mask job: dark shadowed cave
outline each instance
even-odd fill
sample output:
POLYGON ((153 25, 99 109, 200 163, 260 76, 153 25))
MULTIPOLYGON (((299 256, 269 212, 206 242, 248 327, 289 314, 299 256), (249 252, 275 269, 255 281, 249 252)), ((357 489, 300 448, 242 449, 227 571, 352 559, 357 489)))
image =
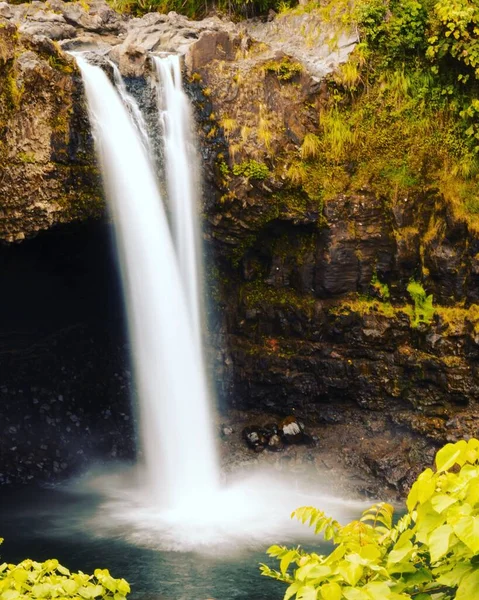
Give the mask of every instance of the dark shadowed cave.
POLYGON ((2 471, 0 483, 21 483, 33 478, 38 481, 46 481, 73 473, 87 462, 109 458, 129 458, 133 452, 133 420, 131 415, 128 352, 118 272, 111 246, 111 228, 105 222, 88 222, 80 224, 60 226, 20 244, 0 247, 0 286, 3 306, 0 315, 0 401, 3 432, 0 441, 2 471))

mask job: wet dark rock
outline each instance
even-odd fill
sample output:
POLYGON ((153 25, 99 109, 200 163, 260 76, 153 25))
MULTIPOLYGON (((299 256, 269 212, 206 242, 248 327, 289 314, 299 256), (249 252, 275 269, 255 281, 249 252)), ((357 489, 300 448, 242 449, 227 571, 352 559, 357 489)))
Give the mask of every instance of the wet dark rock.
POLYGON ((262 452, 268 444, 268 438, 260 427, 253 426, 249 426, 244 428, 242 434, 243 439, 244 439, 249 447, 256 452, 262 452))
POLYGON ((272 435, 277 435, 279 431, 279 426, 275 423, 268 423, 264 425, 263 424, 262 428, 266 435, 269 437, 274 436, 272 435))
POLYGON ((389 484, 397 489, 401 488, 411 470, 410 464, 398 453, 392 453, 392 454, 376 459, 372 458, 368 461, 367 461, 374 474, 386 480, 389 484))
POLYGON ((304 440, 304 424, 295 417, 293 416, 288 416, 280 422, 278 427, 280 432, 287 443, 292 444, 302 443, 304 440))
POLYGON ((276 434, 271 435, 268 440, 268 442, 267 449, 274 452, 280 452, 284 450, 284 443, 282 437, 276 433, 276 434))

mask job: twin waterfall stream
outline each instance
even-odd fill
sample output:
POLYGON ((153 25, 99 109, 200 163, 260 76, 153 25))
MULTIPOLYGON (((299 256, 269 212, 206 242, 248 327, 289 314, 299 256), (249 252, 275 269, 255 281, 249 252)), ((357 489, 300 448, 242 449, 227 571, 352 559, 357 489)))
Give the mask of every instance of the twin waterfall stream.
POLYGON ((280 478, 276 469, 266 468, 229 473, 227 485, 219 485, 220 475, 211 410, 211 398, 202 347, 203 320, 199 226, 197 219, 199 179, 189 102, 182 89, 180 62, 177 56, 153 57, 154 75, 150 83, 155 86, 158 110, 157 125, 161 135, 163 162, 159 180, 154 166, 152 139, 137 103, 128 91, 117 67, 112 64, 114 85, 100 67, 89 64, 82 55, 76 55, 82 73, 95 144, 113 224, 123 283, 140 419, 140 446, 144 460, 130 473, 116 473, 110 469, 88 483, 104 500, 88 523, 96 535, 118 535, 132 543, 163 550, 187 550, 228 548, 231 553, 250 545, 264 547, 267 540, 285 539, 290 534, 297 540, 298 524, 288 522, 287 515, 298 506, 317 503, 337 516, 349 503, 322 493, 316 482, 299 481, 297 474, 285 472, 280 478), (165 202, 160 193, 160 179, 165 185, 167 198, 165 202))
POLYGON ((161 196, 151 153, 151 143, 143 117, 135 100, 128 92, 117 67, 113 65, 115 86, 100 67, 89 64, 80 54, 76 58, 83 78, 95 143, 110 211, 112 216, 124 290, 140 419, 140 438, 147 488, 162 508, 178 508, 185 502, 214 494, 218 487, 218 468, 214 441, 209 392, 202 347, 202 319, 201 260, 198 220, 198 178, 189 102, 182 88, 179 56, 152 57, 157 76, 158 124, 162 132, 167 193, 167 206, 161 196))

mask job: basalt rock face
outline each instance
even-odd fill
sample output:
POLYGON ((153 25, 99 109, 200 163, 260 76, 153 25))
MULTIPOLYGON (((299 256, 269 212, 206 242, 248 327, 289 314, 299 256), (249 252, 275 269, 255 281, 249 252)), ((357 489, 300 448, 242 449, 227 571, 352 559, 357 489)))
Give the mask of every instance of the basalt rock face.
POLYGON ((89 216, 98 216, 103 210, 102 196, 80 79, 73 59, 64 53, 47 37, 21 32, 11 20, 3 19, 0 25, 0 76, 2 83, 0 94, 0 239, 7 241, 20 240, 55 224, 89 216))

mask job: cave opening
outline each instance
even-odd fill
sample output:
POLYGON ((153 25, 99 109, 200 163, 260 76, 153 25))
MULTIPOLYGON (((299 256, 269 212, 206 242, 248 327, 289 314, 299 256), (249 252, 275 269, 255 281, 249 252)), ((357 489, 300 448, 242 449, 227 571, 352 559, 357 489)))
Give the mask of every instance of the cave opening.
POLYGON ((0 313, 0 406, 2 425, 0 483, 15 483, 54 481, 70 475, 96 460, 132 457, 134 452, 134 420, 131 408, 129 355, 119 274, 111 242, 111 225, 103 221, 89 221, 58 226, 22 243, 0 247, 0 287, 3 297, 3 309, 0 313))

